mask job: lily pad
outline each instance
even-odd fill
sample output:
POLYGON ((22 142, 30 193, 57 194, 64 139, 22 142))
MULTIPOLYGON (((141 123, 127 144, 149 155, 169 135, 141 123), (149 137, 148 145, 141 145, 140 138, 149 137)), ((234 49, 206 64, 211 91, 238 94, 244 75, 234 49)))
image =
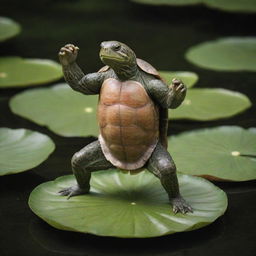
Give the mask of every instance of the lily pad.
POLYGON ((0 42, 4 41, 13 37, 20 33, 21 29, 20 25, 16 22, 11 19, 10 19, 6 17, 0 17, 0 42))
POLYGON ((169 116, 174 119, 189 119, 203 121, 213 120, 230 117, 239 113, 245 110, 251 106, 250 100, 243 94, 236 92, 224 89, 192 89, 187 91, 187 95, 181 106, 178 108, 173 110, 169 110, 169 116))
POLYGON ((224 213, 227 207, 227 198, 225 193, 213 184, 202 178, 179 174, 179 180, 181 193, 193 208, 194 212, 184 215, 180 213, 174 214, 169 203, 167 194, 162 187, 158 179, 148 171, 144 171, 136 175, 125 174, 117 170, 107 170, 93 173, 91 183, 91 194, 76 196, 69 199, 58 194, 58 190, 77 184, 73 175, 63 176, 53 181, 47 182, 40 185, 32 191, 29 200, 29 205, 33 212, 52 226, 58 229, 87 233, 103 236, 126 237, 126 238, 163 236, 177 232, 187 231, 200 228, 211 223, 224 213))
POLYGON ((180 172, 193 175, 198 175, 207 177, 211 179, 235 181, 244 181, 256 179, 256 128, 245 129, 235 126, 222 126, 217 128, 202 129, 184 133, 169 138, 169 151, 174 158, 180 172))
POLYGON ((168 85, 171 84, 173 78, 176 78, 182 80, 185 85, 189 88, 193 87, 194 85, 198 80, 198 76, 197 74, 193 72, 183 71, 159 71, 160 76, 166 81, 168 85))
POLYGON ((204 0, 206 5, 210 7, 215 8, 226 11, 235 12, 248 12, 248 13, 252 12, 256 12, 256 1, 254 0, 213 0, 204 0))
POLYGON ((156 5, 160 5, 181 6, 188 5, 203 4, 207 6, 207 7, 221 9, 219 10, 234 12, 256 12, 256 1, 254 0, 131 0, 134 2, 141 3, 139 4, 156 5))
MULTIPOLYGON (((47 88, 29 89, 11 98, 10 105, 12 112, 30 120, 38 124, 47 126, 50 130, 59 135, 68 137, 75 136, 98 136, 99 130, 96 117, 98 97, 97 95, 86 96, 74 91, 66 84, 60 84, 47 88)), ((192 89, 188 91, 186 99, 180 107, 174 110, 169 110, 171 119, 189 119, 202 121, 213 120, 232 116, 243 111, 251 106, 249 99, 243 94, 222 89, 192 89)))
POLYGON ((66 84, 57 84, 57 85, 47 88, 30 89, 16 95, 11 99, 10 104, 11 109, 14 113, 26 118, 40 125, 44 125, 57 134, 68 137, 73 136, 87 136, 91 135, 98 136, 98 127, 96 115, 98 96, 94 95, 86 96, 74 91, 66 84))
POLYGON ((25 171, 34 168, 47 159, 50 154, 55 150, 55 146, 52 140, 47 136, 43 134, 29 130, 25 129, 18 129, 0 128, 0 175, 4 175, 17 173, 25 171))
POLYGON ((203 0, 132 0, 133 2, 142 3, 140 4, 157 5, 172 5, 176 6, 191 5, 198 4, 203 2, 203 0))
POLYGON ((205 42, 198 45, 194 46, 189 49, 186 54, 186 58, 194 64, 199 66, 203 68, 216 70, 223 71, 256 71, 256 37, 232 37, 228 38, 224 38, 213 41, 205 42))
POLYGON ((42 84, 55 81, 62 77, 62 70, 61 66, 57 63, 51 60, 35 59, 25 59, 18 57, 0 57, 0 88, 15 87, 26 87, 28 86, 42 84))

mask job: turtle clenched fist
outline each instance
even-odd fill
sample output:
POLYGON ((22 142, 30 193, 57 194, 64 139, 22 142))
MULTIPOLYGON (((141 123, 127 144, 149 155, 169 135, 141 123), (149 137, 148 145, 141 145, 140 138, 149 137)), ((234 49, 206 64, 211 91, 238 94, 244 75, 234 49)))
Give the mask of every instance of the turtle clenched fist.
POLYGON ((183 84, 181 80, 175 78, 172 80, 172 84, 170 86, 172 97, 171 95, 170 99, 174 98, 177 99, 178 102, 182 102, 184 99, 186 95, 187 89, 185 85, 183 84))
POLYGON ((79 48, 76 46, 72 44, 66 44, 65 46, 61 48, 58 55, 59 55, 59 59, 61 64, 67 66, 65 65, 69 65, 75 62, 77 57, 79 48))

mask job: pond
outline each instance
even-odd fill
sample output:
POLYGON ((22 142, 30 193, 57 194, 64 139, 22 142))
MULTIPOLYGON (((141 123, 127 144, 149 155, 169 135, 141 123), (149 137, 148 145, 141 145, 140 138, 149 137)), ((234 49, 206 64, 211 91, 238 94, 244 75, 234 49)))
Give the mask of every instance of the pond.
MULTIPOLYGON (((185 59, 185 53, 190 47, 206 41, 211 41, 224 37, 255 37, 256 14, 234 13, 211 9, 201 5, 176 7, 172 6, 161 7, 137 4, 128 0, 99 0, 95 1, 47 0, 30 1, 2 0, 1 7, 1 15, 14 19, 23 28, 18 36, 0 44, 0 56, 20 56, 24 58, 50 59, 58 62, 57 54, 60 48, 67 43, 74 43, 80 47, 78 62, 85 73, 98 71, 102 66, 98 53, 101 41, 116 40, 126 43, 135 51, 138 57, 147 61, 159 70, 182 71, 194 72, 200 77, 195 88, 222 88, 242 93, 250 99, 252 106, 243 112, 231 117, 208 121, 201 121, 182 119, 169 121, 168 135, 176 135, 182 132, 225 125, 235 125, 245 128, 256 127, 255 85, 256 77, 255 72, 244 72, 219 71, 201 68, 185 59)), ((62 137, 46 128, 12 113, 9 106, 10 98, 28 88, 1 88, 0 95, 0 127, 25 128, 37 131, 47 135, 54 141, 56 149, 45 162, 27 172, 0 177, 0 222, 1 226, 0 237, 0 254, 4 256, 17 255, 88 255, 92 256, 109 255, 181 256, 206 255, 213 256, 220 255, 255 256, 255 238, 256 234, 255 217, 256 206, 255 202, 256 192, 255 180, 237 183, 214 182, 228 194, 229 203, 227 212, 214 223, 201 229, 190 232, 178 233, 163 237, 144 239, 128 239, 108 238, 57 230, 45 223, 31 212, 27 204, 29 195, 34 188, 40 184, 65 174, 71 174, 70 160, 73 154, 89 143, 95 140, 94 136, 82 137, 62 137)), ((36 85, 37 88, 50 87, 57 82, 51 82, 44 85, 36 85)))

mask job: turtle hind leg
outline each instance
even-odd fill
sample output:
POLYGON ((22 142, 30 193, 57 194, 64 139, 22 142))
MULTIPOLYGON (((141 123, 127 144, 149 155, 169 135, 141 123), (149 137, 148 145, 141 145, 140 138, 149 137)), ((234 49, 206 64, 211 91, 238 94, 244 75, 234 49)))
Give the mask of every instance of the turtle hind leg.
POLYGON ((183 213, 184 214, 188 212, 193 212, 192 207, 186 202, 182 196, 178 196, 172 199, 170 199, 171 203, 173 207, 173 211, 175 214, 179 212, 183 213))
POLYGON ((73 196, 85 194, 88 194, 90 190, 90 186, 91 172, 101 170, 112 168, 114 167, 105 157, 101 149, 99 141, 93 142, 86 146, 76 153, 75 153, 71 161, 72 169, 76 179, 77 183, 76 185, 60 190, 59 194, 63 196, 68 196, 68 199, 73 196))
POLYGON ((183 198, 180 194, 178 181, 176 173, 176 167, 172 158, 167 150, 159 142, 146 165, 147 169, 160 179, 161 184, 167 193, 169 197, 170 202, 173 208, 173 212, 176 213, 180 212, 184 214, 188 212, 193 212, 191 207, 183 198))

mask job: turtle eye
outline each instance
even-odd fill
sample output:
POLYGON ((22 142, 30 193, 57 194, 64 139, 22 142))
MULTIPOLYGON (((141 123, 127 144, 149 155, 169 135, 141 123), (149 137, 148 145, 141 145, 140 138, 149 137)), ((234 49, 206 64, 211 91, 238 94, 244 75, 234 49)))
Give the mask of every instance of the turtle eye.
POLYGON ((119 44, 115 45, 114 44, 113 49, 116 51, 120 50, 121 46, 122 45, 117 45, 119 44))

